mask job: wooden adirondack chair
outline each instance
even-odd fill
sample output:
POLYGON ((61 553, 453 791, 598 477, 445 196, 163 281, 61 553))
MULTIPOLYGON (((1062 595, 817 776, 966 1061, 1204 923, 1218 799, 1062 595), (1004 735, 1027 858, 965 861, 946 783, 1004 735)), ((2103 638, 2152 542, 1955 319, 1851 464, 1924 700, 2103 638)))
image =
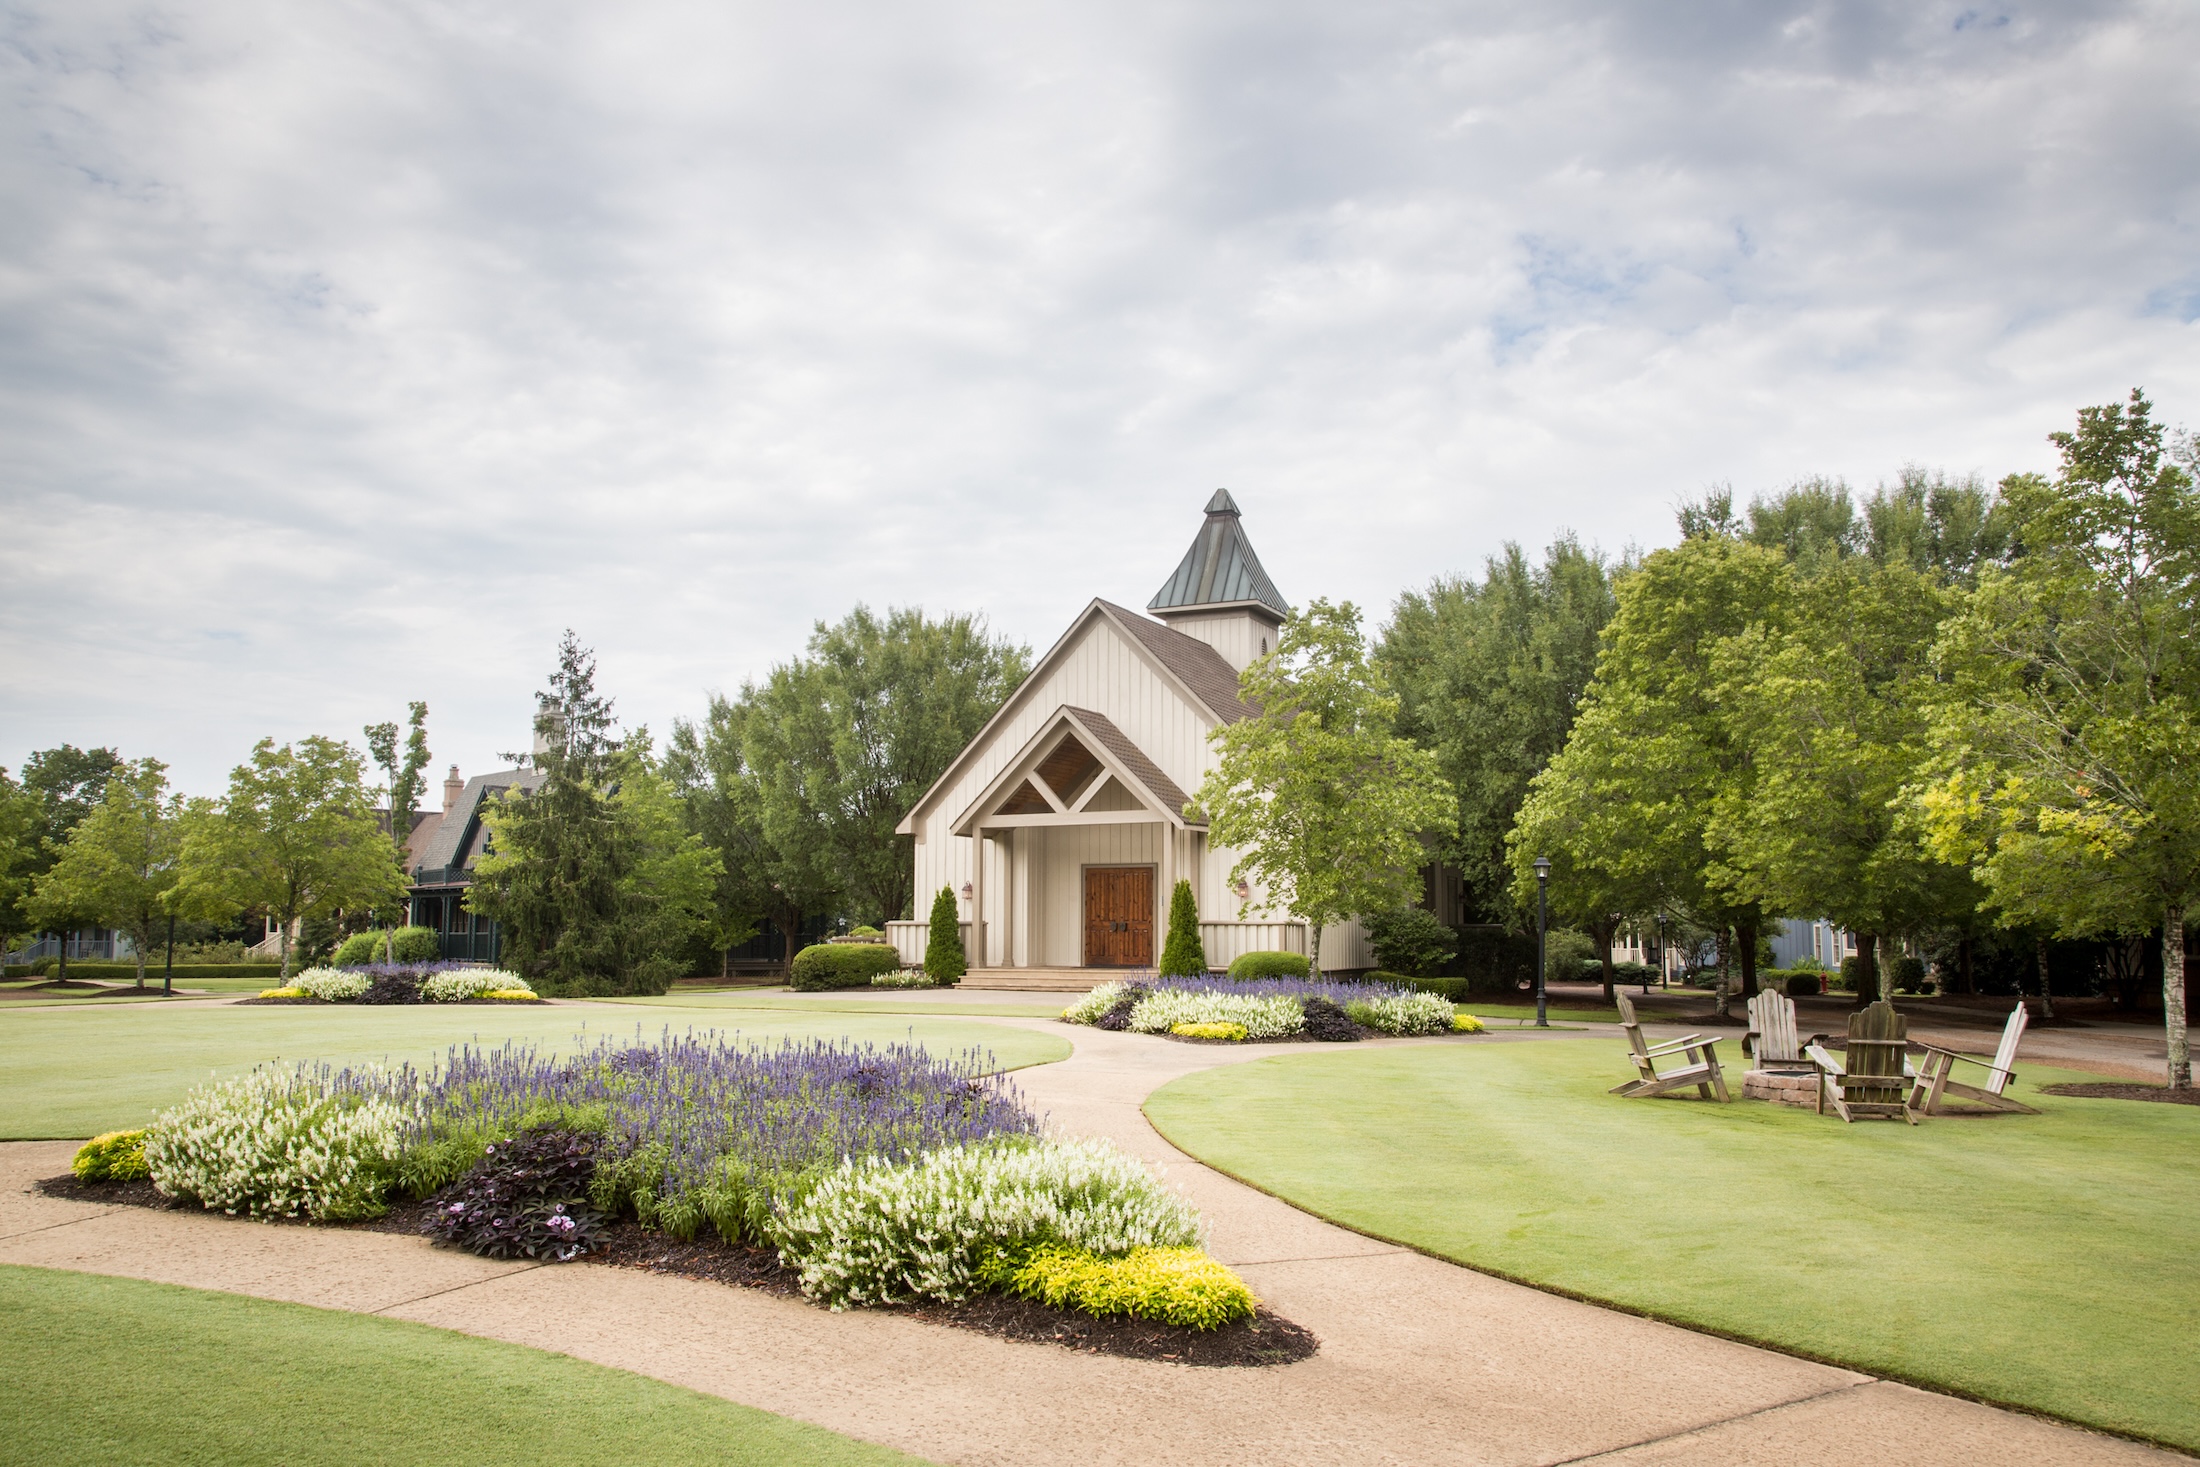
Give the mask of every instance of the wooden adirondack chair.
POLYGON ((1837 1059, 1819 1043, 1809 1045, 1806 1052, 1819 1069, 1818 1112, 1822 1115, 1829 1099, 1844 1122, 1851 1123, 1860 1116, 1902 1119, 1914 1126, 1916 1118, 1905 1098, 1906 1083, 1911 1075, 1906 1056, 1906 1020, 1883 1000, 1866 1007, 1850 1017, 1845 1058, 1837 1059))
POLYGON ((1633 1098, 1646 1098, 1693 1085, 1703 1099, 1715 1098, 1723 1104, 1730 1100, 1715 1052, 1716 1039, 1694 1034, 1655 1047, 1646 1045, 1630 999, 1624 994, 1614 993, 1639 1078, 1612 1088, 1608 1093, 1633 1098), (1679 1068, 1658 1069, 1657 1060, 1685 1051, 1688 1061, 1679 1068))
POLYGON ((1810 1073, 1813 1063, 1803 1052, 1796 1025, 1796 1011, 1792 1000, 1782 993, 1767 988, 1748 1002, 1750 1028, 1743 1040, 1744 1050, 1751 1056, 1753 1069, 1810 1073))
POLYGON ((2014 1075, 2012 1067, 2029 1015, 2021 1000, 2010 1014, 1992 1062, 1928 1046, 1910 1092, 1909 1110, 1928 1115, 2010 1113, 2039 1114, 2037 1110, 2004 1094, 2014 1075), (1954 1081, 1949 1076, 1958 1061, 1988 1070, 1984 1085, 1974 1086, 1954 1081), (1959 1106, 1946 1103, 1950 1095, 1972 1103, 1959 1106))

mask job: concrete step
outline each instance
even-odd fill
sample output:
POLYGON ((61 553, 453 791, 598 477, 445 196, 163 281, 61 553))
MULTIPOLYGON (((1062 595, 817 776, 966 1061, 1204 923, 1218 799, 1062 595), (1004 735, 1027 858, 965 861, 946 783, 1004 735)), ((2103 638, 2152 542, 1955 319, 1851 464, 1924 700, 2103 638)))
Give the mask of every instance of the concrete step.
POLYGON ((991 968, 970 970, 958 985, 967 989, 1053 992, 1082 994, 1103 983, 1129 974, 1110 969, 1052 968, 991 968))

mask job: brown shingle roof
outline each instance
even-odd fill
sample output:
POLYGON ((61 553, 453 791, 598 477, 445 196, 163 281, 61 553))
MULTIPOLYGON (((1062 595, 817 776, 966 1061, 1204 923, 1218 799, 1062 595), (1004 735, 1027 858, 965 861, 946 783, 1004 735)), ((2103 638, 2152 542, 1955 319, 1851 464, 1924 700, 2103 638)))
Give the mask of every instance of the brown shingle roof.
POLYGON ((1206 643, 1174 630, 1129 609, 1101 600, 1098 604, 1190 690, 1221 722, 1234 722, 1258 711, 1239 698, 1237 674, 1219 652, 1206 643))

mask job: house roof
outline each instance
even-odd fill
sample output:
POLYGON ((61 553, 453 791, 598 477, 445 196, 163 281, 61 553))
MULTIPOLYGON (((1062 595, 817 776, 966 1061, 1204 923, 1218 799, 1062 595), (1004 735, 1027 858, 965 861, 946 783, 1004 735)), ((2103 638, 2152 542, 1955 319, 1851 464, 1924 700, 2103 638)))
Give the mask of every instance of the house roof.
POLYGON ((415 871, 443 871, 468 865, 475 848, 481 802, 490 790, 516 787, 531 790, 541 785, 544 775, 537 769, 509 769, 476 776, 469 780, 452 809, 441 819, 415 860, 415 871))
POLYGON ((1061 704, 954 820, 953 833, 967 835, 989 814, 1046 816, 1071 799, 1071 791, 1052 789, 1053 802, 1031 790, 1031 774, 1039 772, 1054 754, 1039 758, 1039 751, 1051 745, 1059 752, 1056 736, 1066 730, 1098 761, 1101 783, 1111 776, 1134 787, 1127 791, 1180 828, 1197 828, 1205 824, 1184 814, 1190 798, 1108 716, 1092 710, 1061 704), (1004 797, 1012 804, 1027 790, 1039 803, 1029 809, 1000 809, 1004 797))
POLYGON ((1226 489, 1218 489, 1206 506, 1206 520, 1176 571, 1148 603, 1149 611, 1184 612, 1194 608, 1255 605, 1266 608, 1278 618, 1289 615, 1289 608, 1258 560, 1242 527, 1240 509, 1226 489))
POLYGON ((897 826, 898 834, 912 834, 914 816, 953 783, 976 753, 989 745, 996 729, 1023 707, 1032 689, 1041 686, 1049 670, 1075 643, 1095 617, 1109 621, 1197 710, 1225 724, 1258 712, 1238 697, 1238 674, 1214 647, 1121 606, 1096 598, 1037 663, 1026 678, 926 791, 897 826))

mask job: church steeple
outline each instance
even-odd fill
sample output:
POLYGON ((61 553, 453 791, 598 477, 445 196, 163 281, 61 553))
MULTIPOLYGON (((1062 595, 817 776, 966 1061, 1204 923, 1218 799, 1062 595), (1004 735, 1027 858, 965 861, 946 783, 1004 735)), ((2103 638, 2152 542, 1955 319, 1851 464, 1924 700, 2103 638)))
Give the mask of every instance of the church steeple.
POLYGON ((1263 609, 1278 623, 1290 609, 1263 569, 1244 532, 1239 507, 1226 489, 1218 489, 1205 507, 1206 521, 1174 574, 1148 603, 1148 609, 1167 621, 1197 610, 1206 613, 1223 608, 1263 609))
POLYGON ((1237 671, 1273 650, 1278 629, 1290 610, 1261 565, 1244 532, 1239 507, 1226 489, 1218 489, 1206 505, 1206 521, 1174 574, 1148 603, 1147 610, 1176 630, 1212 645, 1237 671))

